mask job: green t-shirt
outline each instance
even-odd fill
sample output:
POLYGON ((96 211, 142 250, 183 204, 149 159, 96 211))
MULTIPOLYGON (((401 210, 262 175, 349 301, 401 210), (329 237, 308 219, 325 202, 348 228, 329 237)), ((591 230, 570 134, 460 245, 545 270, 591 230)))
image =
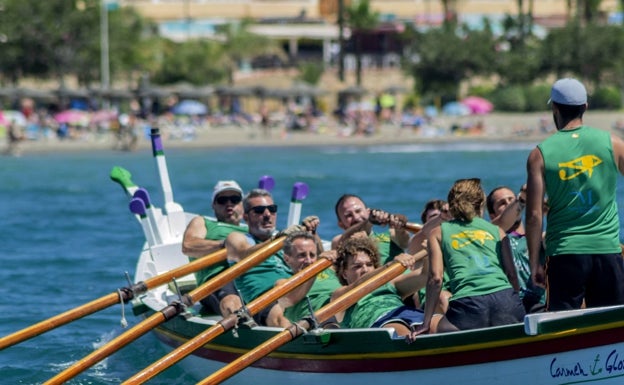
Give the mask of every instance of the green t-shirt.
POLYGON ((456 220, 441 223, 442 241, 442 250, 444 262, 444 268, 450 278, 448 283, 452 296, 451 300, 472 296, 489 294, 512 287, 501 266, 500 257, 501 243, 499 233, 499 228, 481 218, 475 218, 470 222, 464 222, 456 220))
MULTIPOLYGON (((244 233, 247 232, 247 228, 243 226, 239 226, 223 222, 216 221, 205 218, 205 224, 207 232, 205 239, 210 240, 224 240, 231 232, 236 231, 244 233)), ((201 270, 195 273, 196 278, 198 285, 200 285, 206 282, 213 277, 220 273, 229 266, 227 261, 225 260, 201 270)), ((191 260, 198 259, 191 257, 190 259, 191 260)))
POLYGON ((512 232, 507 235, 510 242, 514 264, 517 273, 520 290, 519 295, 522 299, 526 294, 540 298, 539 302, 545 305, 546 295, 544 289, 534 284, 531 278, 527 241, 525 236, 512 232))
POLYGON ((385 314, 404 305, 393 284, 388 283, 366 295, 346 311, 343 321, 341 323, 341 327, 348 328, 369 328, 381 317, 385 314))
MULTIPOLYGON (((328 303, 333 292, 335 290, 341 286, 334 270, 329 268, 317 274, 314 282, 307 295, 310 301, 313 311, 316 311, 328 303)), ((303 318, 310 316, 308 302, 305 298, 296 304, 285 309, 284 314, 290 321, 295 322, 303 318)))
POLYGON ((546 256, 565 254, 601 254, 620 253, 619 222, 616 200, 616 188, 618 172, 614 157, 610 134, 608 132, 585 126, 570 130, 559 131, 538 145, 544 160, 545 186, 549 206, 546 230, 546 256))
POLYGON ((381 264, 393 261, 396 256, 404 252, 404 250, 392 241, 389 231, 385 231, 380 233, 370 232, 372 233, 368 236, 376 242, 379 251, 381 264))
MULTIPOLYGON (((284 261, 283 256, 283 251, 280 250, 249 270, 245 273, 235 279, 235 284, 242 294, 243 300, 247 303, 253 300, 265 292, 274 287, 276 281, 280 279, 289 279, 292 275, 292 271, 284 261)), ((251 234, 247 233, 246 235, 250 244, 257 244, 262 242, 255 239, 251 234)))

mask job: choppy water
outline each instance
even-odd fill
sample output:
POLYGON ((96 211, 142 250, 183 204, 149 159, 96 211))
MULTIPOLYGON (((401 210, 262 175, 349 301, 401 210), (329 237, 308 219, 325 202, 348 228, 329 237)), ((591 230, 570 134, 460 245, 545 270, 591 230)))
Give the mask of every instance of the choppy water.
MULTIPOLYGON (((108 152, 25 156, 20 158, 0 158, 0 294, 0 337, 112 292, 126 285, 124 271, 132 275, 143 240, 140 227, 129 212, 127 199, 121 189, 109 179, 109 172, 114 165, 125 167, 132 172, 135 183, 148 189, 157 206, 161 206, 162 196, 154 162, 148 150, 136 153, 108 152)), ((280 209, 277 220, 282 227, 285 223, 293 184, 300 181, 309 184, 310 194, 303 204, 302 216, 317 214, 321 219, 320 234, 327 239, 338 233, 334 211, 335 200, 343 193, 355 193, 363 197, 369 206, 405 214, 412 222, 419 222, 420 211, 426 201, 432 198, 445 198, 449 187, 457 178, 480 177, 487 191, 503 183, 518 188, 525 180, 525 160, 533 144, 491 144, 464 144, 361 147, 279 148, 202 150, 167 150, 166 154, 175 200, 189 212, 210 213, 210 190, 217 179, 236 179, 245 190, 256 186, 261 175, 272 175, 276 182, 273 192, 280 209)), ((0 384, 37 384, 45 381, 121 333, 121 307, 117 305, 7 349, 0 351, 0 384)), ((69 382, 73 384, 118 384, 166 353, 149 333, 69 382)), ((150 382, 156 384, 191 384, 197 382, 174 367, 150 382)), ((138 320, 127 314, 131 327, 138 320)))

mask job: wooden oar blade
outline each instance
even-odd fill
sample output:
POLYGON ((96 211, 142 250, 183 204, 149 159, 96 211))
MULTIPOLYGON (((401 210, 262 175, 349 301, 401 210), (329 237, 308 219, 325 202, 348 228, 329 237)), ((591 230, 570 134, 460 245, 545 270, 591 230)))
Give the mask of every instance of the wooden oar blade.
MULTIPOLYGON (((198 385, 219 384, 285 344, 297 338, 310 328, 313 327, 307 321, 303 320, 276 335, 262 344, 246 353, 198 383, 198 385)), ((396 262, 368 279, 315 312, 315 318, 321 323, 327 320, 339 312, 345 310, 354 304, 367 294, 398 276, 405 271, 405 267, 396 262)))

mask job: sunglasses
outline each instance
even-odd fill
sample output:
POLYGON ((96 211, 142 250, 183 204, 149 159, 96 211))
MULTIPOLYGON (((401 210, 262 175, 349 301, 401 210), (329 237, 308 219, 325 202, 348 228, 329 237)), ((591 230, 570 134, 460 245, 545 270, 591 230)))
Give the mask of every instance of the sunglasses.
POLYGON ((271 214, 275 214, 277 212, 278 206, 274 204, 266 206, 255 206, 250 208, 247 212, 248 213, 252 211, 258 215, 262 214, 268 209, 271 214))
POLYGON ((221 205, 225 205, 228 201, 232 203, 233 204, 237 204, 241 202, 242 201, 242 197, 238 195, 234 195, 230 196, 220 196, 216 198, 215 197, 215 202, 221 205))

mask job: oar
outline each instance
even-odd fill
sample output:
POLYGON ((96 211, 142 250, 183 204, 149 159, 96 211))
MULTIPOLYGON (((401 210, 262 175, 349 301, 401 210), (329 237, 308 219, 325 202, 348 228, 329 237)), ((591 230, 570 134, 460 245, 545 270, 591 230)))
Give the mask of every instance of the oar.
POLYGON ((266 259, 281 249, 286 236, 282 236, 265 244, 259 249, 229 268, 225 270, 202 285, 181 297, 181 301, 176 301, 160 310, 82 359, 70 367, 46 382, 44 385, 61 384, 69 380, 88 368, 117 351, 159 325, 184 312, 186 306, 190 306, 209 295, 224 285, 266 259))
POLYGON ((184 212, 181 206, 173 200, 173 194, 168 171, 161 136, 158 127, 151 128, 151 140, 154 159, 156 160, 157 169, 160 180, 164 198, 164 210, 167 215, 169 230, 171 238, 175 239, 182 235, 186 227, 186 221, 184 212))
POLYGON ((119 166, 114 166, 111 170, 110 174, 110 178, 121 186, 128 197, 132 198, 138 187, 132 180, 132 176, 130 172, 126 169, 119 166))
POLYGON ((422 230, 423 225, 409 222, 405 224, 405 229, 415 234, 416 233, 420 232, 421 228, 422 230))
POLYGON ((302 200, 306 198, 308 194, 309 189, 306 183, 300 182, 296 182, 293 187, 289 209, 287 224, 287 228, 295 224, 298 224, 301 216, 301 212, 302 200))
MULTIPOLYGON (((181 360, 215 338, 236 326, 238 319, 237 314, 231 314, 214 325, 197 335, 132 377, 121 384, 124 385, 141 384, 149 380, 181 360)), ((297 287, 301 285, 322 271, 331 266, 332 262, 328 259, 324 258, 320 258, 319 260, 294 275, 283 284, 273 288, 254 300, 247 304, 247 310, 251 316, 256 314, 263 309, 297 287)))
MULTIPOLYGON (((198 385, 217 384, 229 378, 280 347, 288 342, 297 338, 312 327, 306 320, 301 320, 230 363, 217 371, 205 379, 197 383, 198 385)), ((315 318, 321 323, 327 320, 337 313, 350 307, 367 294, 398 276, 405 270, 404 266, 397 262, 394 262, 388 267, 328 304, 315 312, 315 318)))
POLYGON ((146 206, 143 200, 139 198, 133 198, 129 204, 130 211, 138 216, 147 242, 150 247, 156 245, 156 238, 152 224, 146 213, 146 206))
POLYGON ((275 185, 275 182, 273 177, 269 175, 263 175, 259 180, 258 184, 258 188, 268 190, 266 191, 271 191, 275 185))
POLYGON ((164 230, 160 224, 162 222, 158 220, 163 218, 159 211, 157 214, 156 210, 152 204, 150 196, 147 190, 141 187, 136 190, 133 196, 142 200, 145 206, 147 218, 153 229, 155 238, 155 244, 162 244, 164 230))
POLYGON ((111 306, 120 302, 120 292, 124 303, 132 299, 136 296, 144 293, 156 287, 166 284, 174 278, 182 277, 215 264, 226 259, 227 255, 227 251, 222 249, 192 262, 146 280, 138 283, 129 288, 123 288, 88 303, 65 312, 9 335, 0 338, 0 350, 24 341, 73 321, 111 306))

